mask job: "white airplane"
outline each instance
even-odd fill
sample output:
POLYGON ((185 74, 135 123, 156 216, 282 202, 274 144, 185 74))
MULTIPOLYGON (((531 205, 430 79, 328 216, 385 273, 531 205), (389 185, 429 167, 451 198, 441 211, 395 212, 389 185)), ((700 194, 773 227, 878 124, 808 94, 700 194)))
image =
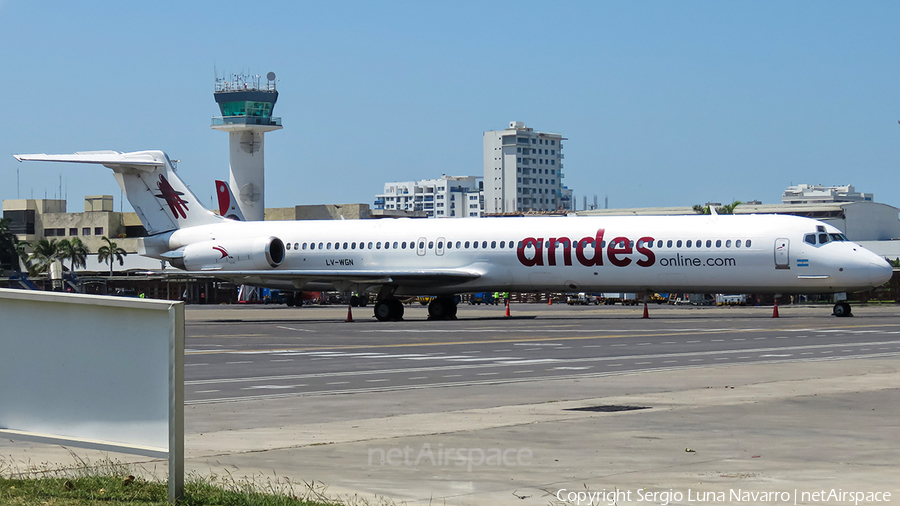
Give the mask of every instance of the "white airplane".
MULTIPOLYGON (((104 151, 57 155, 14 155, 19 160, 101 164, 111 169, 150 236, 140 239, 139 254, 164 260, 190 274, 211 276, 244 284, 291 290, 336 290, 376 293, 375 316, 379 321, 402 319, 401 295, 436 295, 428 309, 433 319, 454 318, 456 311, 455 294, 488 291, 638 292, 816 294, 863 291, 889 281, 893 269, 885 259, 846 239, 837 228, 813 219, 783 215, 724 215, 605 217, 542 217, 455 219, 383 219, 379 220, 246 222, 226 219, 204 208, 177 174, 167 155, 161 151, 121 152, 104 151)), ((834 315, 849 316, 850 304, 837 302, 834 315)))

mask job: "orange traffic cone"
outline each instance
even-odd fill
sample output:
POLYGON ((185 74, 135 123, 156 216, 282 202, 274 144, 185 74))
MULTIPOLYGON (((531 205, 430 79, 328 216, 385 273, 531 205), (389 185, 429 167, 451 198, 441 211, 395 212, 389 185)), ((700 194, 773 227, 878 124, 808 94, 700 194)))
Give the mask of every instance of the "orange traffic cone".
POLYGON ((348 304, 348 310, 346 322, 352 322, 354 321, 352 315, 352 305, 348 304))
POLYGON ((646 300, 644 303, 643 315, 642 318, 649 318, 648 306, 646 300))
POLYGON ((506 299, 506 306, 505 317, 510 317, 509 299, 506 299))
POLYGON ((773 318, 779 318, 779 314, 778 307, 777 296, 774 300, 774 303, 773 318))
POLYGON ((548 305, 552 305, 552 294, 548 294, 548 305))

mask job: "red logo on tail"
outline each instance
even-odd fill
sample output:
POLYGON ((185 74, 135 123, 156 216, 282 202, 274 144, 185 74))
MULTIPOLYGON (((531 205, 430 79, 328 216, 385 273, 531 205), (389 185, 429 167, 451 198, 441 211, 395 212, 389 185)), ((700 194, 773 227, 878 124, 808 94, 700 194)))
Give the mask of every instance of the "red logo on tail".
POLYGON ((176 219, 180 216, 183 218, 187 217, 186 211, 188 211, 188 202, 182 199, 181 197, 184 193, 175 190, 163 175, 159 175, 159 180, 157 186, 161 193, 154 196, 165 200, 176 219))

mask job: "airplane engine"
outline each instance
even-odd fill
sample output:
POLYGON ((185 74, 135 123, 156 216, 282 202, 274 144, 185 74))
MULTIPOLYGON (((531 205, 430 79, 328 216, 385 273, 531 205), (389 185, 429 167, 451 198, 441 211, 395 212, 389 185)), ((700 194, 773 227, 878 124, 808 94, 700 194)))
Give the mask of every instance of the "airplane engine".
POLYGON ((260 238, 225 241, 205 241, 188 245, 184 248, 180 257, 170 259, 170 263, 177 268, 193 271, 210 269, 221 270, 264 270, 277 267, 285 260, 285 250, 284 243, 277 237, 260 238))

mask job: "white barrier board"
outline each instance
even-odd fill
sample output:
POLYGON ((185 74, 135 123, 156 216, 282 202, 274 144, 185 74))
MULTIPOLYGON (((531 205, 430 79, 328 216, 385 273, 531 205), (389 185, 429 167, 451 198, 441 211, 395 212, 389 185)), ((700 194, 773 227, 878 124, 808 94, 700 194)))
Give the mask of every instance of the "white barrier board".
POLYGON ((132 298, 0 289, 0 433, 6 437, 59 443, 155 456, 178 454, 183 458, 183 376, 184 310, 183 303, 132 298))

